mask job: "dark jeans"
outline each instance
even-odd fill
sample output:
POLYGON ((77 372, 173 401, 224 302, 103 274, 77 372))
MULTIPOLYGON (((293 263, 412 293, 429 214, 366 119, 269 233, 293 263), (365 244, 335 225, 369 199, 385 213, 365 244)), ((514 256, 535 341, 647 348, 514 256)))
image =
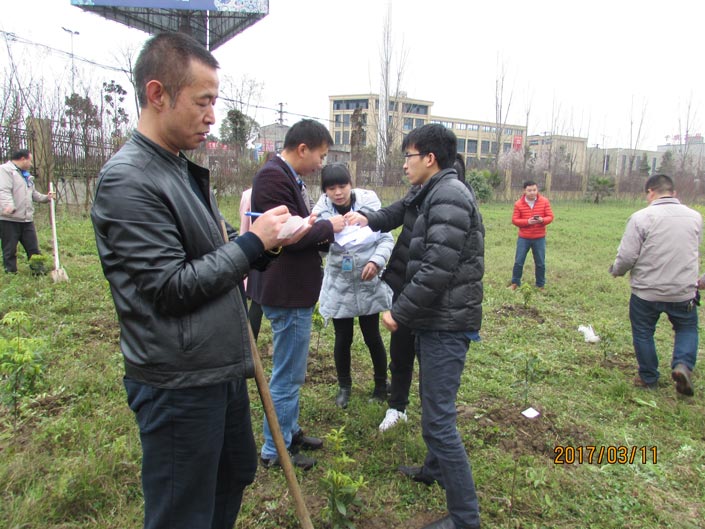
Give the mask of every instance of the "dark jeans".
POLYGON ((528 239, 519 237, 517 241, 515 259, 512 275, 512 284, 521 285, 524 264, 529 250, 531 250, 534 259, 536 284, 537 287, 544 287, 545 283, 545 265, 546 243, 545 237, 536 239, 528 239))
POLYGON ((0 223, 0 236, 2 240, 3 263, 5 272, 17 272, 17 263, 16 256, 18 243, 21 243, 27 255, 28 260, 33 255, 40 254, 39 246, 35 227, 33 222, 15 222, 2 220, 0 223))
POLYGON ((456 529, 466 529, 480 526, 479 507, 470 463, 461 437, 457 429, 456 400, 470 340, 469 332, 416 331, 416 351, 419 359, 420 373, 420 387, 422 410, 422 433, 427 449, 424 465, 424 471, 438 481, 446 492, 447 507, 456 529))
POLYGON ((390 344, 390 356, 391 388, 390 396, 388 400, 388 407, 403 412, 408 407, 410 387, 412 382, 414 362, 416 356, 414 338, 410 329, 404 325, 398 322, 398 328, 396 332, 391 333, 390 344))
POLYGON ((671 365, 672 369, 678 364, 683 364, 691 370, 695 367, 698 348, 698 324, 697 305, 688 311, 689 302, 657 302, 644 300, 633 294, 630 298, 629 312, 632 331, 634 348, 639 367, 639 375, 643 381, 649 384, 657 382, 659 378, 658 367, 659 363, 654 340, 654 332, 661 313, 667 314, 675 334, 671 365))
MULTIPOLYGON (((375 388, 385 388, 387 377, 387 363, 386 350, 379 329, 379 313, 369 315, 359 316, 358 319, 365 343, 369 350, 373 365, 375 388)), ((340 319, 333 319, 335 334, 334 356, 339 387, 351 387, 352 383, 351 372, 351 345, 353 340, 354 318, 344 318, 340 319)))
POLYGON ((245 379, 204 387, 177 389, 163 389, 144 384, 126 377, 124 381, 130 407, 136 415, 143 450, 142 479, 145 506, 144 529, 232 529, 236 521, 245 487, 253 482, 257 466, 257 453, 251 425, 249 399, 245 379))

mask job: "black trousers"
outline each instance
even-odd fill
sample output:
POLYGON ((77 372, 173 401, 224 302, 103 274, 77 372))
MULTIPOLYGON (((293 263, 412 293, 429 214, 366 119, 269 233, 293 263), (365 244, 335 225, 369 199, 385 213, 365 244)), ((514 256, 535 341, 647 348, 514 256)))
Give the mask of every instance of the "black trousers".
POLYGON ((0 236, 2 241, 3 265, 6 272, 17 273, 17 261, 16 256, 18 243, 21 243, 27 255, 28 260, 33 255, 40 254, 39 246, 35 227, 33 222, 19 222, 0 220, 0 236))
POLYGON ((388 401, 389 408, 393 408, 399 411, 405 411, 409 401, 409 396, 410 388, 413 376, 413 370, 415 355, 415 338, 410 328, 398 322, 398 330, 391 333, 390 346, 390 357, 391 387, 390 395, 388 401))
POLYGON ((126 377, 124 381, 130 407, 135 414, 139 429, 143 453, 142 464, 142 481, 144 497, 144 529, 232 529, 236 521, 245 487, 253 482, 257 468, 257 453, 251 425, 250 410, 246 381, 242 379, 210 386, 175 389, 157 388, 126 377))
MULTIPOLYGON (((373 365, 375 388, 386 388, 387 370, 387 363, 386 350, 379 329, 379 313, 358 317, 359 323, 365 343, 369 350, 373 365)), ((353 340, 354 318, 345 318, 341 319, 333 319, 335 334, 334 356, 339 387, 351 387, 352 383, 351 372, 351 345, 353 340)))

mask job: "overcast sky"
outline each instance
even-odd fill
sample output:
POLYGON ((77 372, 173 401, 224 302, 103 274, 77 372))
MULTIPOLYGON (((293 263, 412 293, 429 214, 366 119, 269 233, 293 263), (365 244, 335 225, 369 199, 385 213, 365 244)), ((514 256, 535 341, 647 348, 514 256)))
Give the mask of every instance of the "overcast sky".
MULTIPOLYGON (((635 141, 639 121, 644 117, 639 147, 651 149, 684 132, 690 103, 690 133, 705 133, 705 69, 702 65, 705 6, 703 0, 593 0, 589 3, 572 0, 504 0, 500 2, 457 0, 391 0, 393 46, 397 57, 405 51, 406 59, 401 87, 413 98, 434 101, 433 114, 442 116, 494 121, 494 94, 498 69, 505 69, 505 98, 512 94, 508 123, 524 125, 529 107, 529 133, 555 132, 589 137, 589 143, 626 148, 635 141)), ((276 121, 278 104, 283 102, 289 125, 304 115, 328 121, 328 95, 378 92, 382 30, 388 3, 382 0, 269 0, 270 14, 214 52, 224 73, 236 79, 245 76, 265 83, 258 107, 250 113, 262 125, 276 121)), ((61 26, 80 32, 74 38, 75 56, 118 67, 115 57, 128 46, 139 48, 146 35, 71 6, 69 0, 34 0, 30 3, 15 1, 5 3, 0 18, 0 28, 32 42, 49 45, 65 54, 26 44, 9 42, 13 60, 19 64, 31 57, 34 72, 56 77, 57 83, 70 83, 70 36, 61 26)), ((99 82, 112 79, 127 85, 123 75, 76 61, 80 76, 99 82)), ((10 64, 7 49, 3 41, 0 61, 10 64)))

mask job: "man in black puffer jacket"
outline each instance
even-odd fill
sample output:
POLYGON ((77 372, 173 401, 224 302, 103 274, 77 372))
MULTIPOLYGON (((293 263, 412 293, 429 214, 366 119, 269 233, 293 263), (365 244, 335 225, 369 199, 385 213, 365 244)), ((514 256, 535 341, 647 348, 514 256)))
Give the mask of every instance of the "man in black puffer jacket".
POLYGON ((402 146, 405 158, 404 170, 412 185, 422 186, 410 204, 419 210, 411 232, 404 284, 390 311, 383 315, 383 324, 394 333, 400 323, 413 330, 420 367, 420 388, 422 403, 422 432, 428 450, 423 467, 401 467, 402 472, 418 481, 431 482, 436 481, 445 488, 449 516, 427 525, 426 529, 467 529, 480 527, 478 502, 470 465, 462 440, 457 430, 455 402, 471 334, 480 330, 482 315, 484 256, 484 242, 482 222, 474 198, 452 168, 456 150, 456 139, 453 132, 438 124, 429 124, 414 130, 404 140, 402 146))

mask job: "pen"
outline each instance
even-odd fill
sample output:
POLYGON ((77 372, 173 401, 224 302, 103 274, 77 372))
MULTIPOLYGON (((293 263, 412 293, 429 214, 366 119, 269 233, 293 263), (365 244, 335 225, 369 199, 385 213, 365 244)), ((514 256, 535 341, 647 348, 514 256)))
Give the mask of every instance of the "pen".
POLYGON ((258 217, 262 215, 263 213, 254 212, 250 211, 248 211, 244 214, 247 216, 252 217, 258 217))

